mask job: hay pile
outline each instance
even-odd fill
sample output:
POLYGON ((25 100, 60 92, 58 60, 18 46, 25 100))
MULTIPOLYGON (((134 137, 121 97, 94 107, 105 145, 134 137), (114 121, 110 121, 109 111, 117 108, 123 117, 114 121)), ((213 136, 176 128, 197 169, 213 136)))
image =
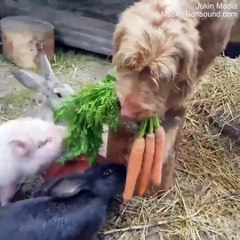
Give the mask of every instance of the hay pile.
POLYGON ((162 197, 157 195, 145 198, 137 198, 128 206, 118 213, 115 213, 106 229, 104 231, 110 239, 126 240, 155 239, 181 239, 185 240, 204 239, 211 239, 224 240, 229 239, 236 240, 240 240, 240 151, 227 139, 213 133, 210 129, 208 118, 220 106, 231 115, 236 109, 240 110, 240 60, 235 60, 224 57, 219 57, 203 79, 189 104, 189 110, 187 114, 181 148, 177 165, 176 178, 176 183, 174 187, 162 197))

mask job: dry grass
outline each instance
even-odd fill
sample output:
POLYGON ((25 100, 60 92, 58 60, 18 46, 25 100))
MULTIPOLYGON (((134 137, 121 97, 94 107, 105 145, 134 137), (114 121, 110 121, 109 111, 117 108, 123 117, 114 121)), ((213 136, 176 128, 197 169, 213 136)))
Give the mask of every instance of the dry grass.
POLYGON ((223 239, 240 240, 240 157, 237 146, 232 145, 230 141, 212 133, 208 121, 208 116, 213 113, 220 106, 231 115, 235 108, 239 110, 240 104, 240 61, 227 58, 218 58, 214 65, 203 79, 189 104, 189 110, 187 114, 176 174, 176 182, 174 187, 167 193, 161 197, 157 195, 144 198, 136 198, 133 202, 112 218, 109 225, 105 231, 110 237, 109 239, 127 240, 136 239, 181 239, 185 240, 204 239, 223 239))

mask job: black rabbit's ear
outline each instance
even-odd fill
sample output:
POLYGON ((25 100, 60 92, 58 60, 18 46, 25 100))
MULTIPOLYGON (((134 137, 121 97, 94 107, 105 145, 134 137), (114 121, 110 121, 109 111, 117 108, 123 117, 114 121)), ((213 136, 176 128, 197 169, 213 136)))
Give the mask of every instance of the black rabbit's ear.
POLYGON ((78 180, 69 179, 65 178, 67 179, 62 179, 56 183, 49 189, 48 190, 48 196, 49 196, 56 199, 60 199, 65 198, 72 197, 78 194, 82 191, 86 190, 90 190, 90 188, 86 185, 86 181, 78 179, 78 180))

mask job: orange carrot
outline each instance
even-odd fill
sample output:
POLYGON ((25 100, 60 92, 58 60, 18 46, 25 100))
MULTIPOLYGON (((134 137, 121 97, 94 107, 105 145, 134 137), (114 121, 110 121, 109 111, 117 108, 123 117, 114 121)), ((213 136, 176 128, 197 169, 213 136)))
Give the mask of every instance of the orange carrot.
POLYGON ((143 157, 145 146, 145 139, 143 138, 138 138, 134 141, 127 168, 127 174, 125 187, 123 195, 124 204, 125 203, 129 202, 132 198, 135 188, 138 177, 141 170, 142 165, 143 157))
POLYGON ((139 174, 141 170, 144 152, 145 150, 145 141, 144 137, 146 125, 146 121, 142 124, 142 126, 140 134, 136 140, 134 141, 130 155, 127 168, 127 174, 124 192, 123 197, 124 203, 128 203, 132 198, 136 185, 137 180, 139 176, 139 174))
POLYGON ((155 152, 152 170, 152 183, 155 187, 159 187, 161 183, 162 173, 162 168, 164 159, 165 143, 165 132, 163 128, 164 127, 159 126, 159 127, 155 129, 155 152))
POLYGON ((146 191, 147 190, 151 172, 152 167, 154 158, 155 148, 155 136, 153 133, 153 120, 151 119, 147 121, 149 121, 149 132, 146 136, 145 141, 146 147, 145 145, 145 150, 143 160, 143 164, 140 175, 139 184, 139 195, 142 196, 146 191))

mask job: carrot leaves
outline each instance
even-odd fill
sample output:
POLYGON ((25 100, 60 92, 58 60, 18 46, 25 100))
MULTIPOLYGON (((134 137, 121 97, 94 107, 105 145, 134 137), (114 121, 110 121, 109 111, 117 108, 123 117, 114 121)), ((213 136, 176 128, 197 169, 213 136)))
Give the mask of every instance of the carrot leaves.
POLYGON ((120 107, 115 92, 115 77, 109 73, 103 81, 90 85, 85 86, 78 92, 63 102, 61 106, 55 112, 55 122, 63 121, 68 127, 69 132, 64 141, 66 151, 60 160, 62 162, 72 159, 81 155, 87 155, 89 158, 90 164, 95 165, 102 142, 103 124, 107 125, 111 129, 117 129, 119 122, 119 117, 120 107))

